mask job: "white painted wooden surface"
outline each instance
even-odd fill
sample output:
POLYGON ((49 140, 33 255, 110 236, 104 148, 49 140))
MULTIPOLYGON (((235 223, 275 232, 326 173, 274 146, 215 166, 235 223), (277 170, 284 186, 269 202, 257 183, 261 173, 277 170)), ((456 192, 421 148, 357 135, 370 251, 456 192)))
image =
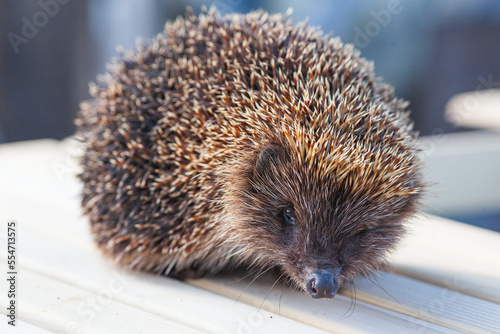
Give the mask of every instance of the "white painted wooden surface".
MULTIPOLYGON (((391 255, 392 271, 376 277, 376 284, 362 277, 356 281, 356 304, 351 304, 350 291, 346 290, 331 300, 313 300, 304 293, 277 286, 270 290, 274 281, 272 277, 264 276, 249 285, 250 278, 242 279, 238 276, 180 282, 169 278, 121 271, 102 258, 93 245, 86 222, 79 209, 79 186, 74 177, 77 166, 71 155, 77 153, 68 141, 41 140, 0 146, 0 265, 6 273, 6 222, 14 218, 19 226, 17 244, 19 261, 18 304, 18 328, 9 328, 5 316, 0 322, 0 333, 115 333, 313 333, 317 332, 360 333, 500 333, 500 234, 435 217, 419 217, 409 224, 411 231, 396 253, 391 255)), ((0 313, 6 313, 6 293, 5 278, 0 278, 0 313)))
MULTIPOLYGON (((439 215, 451 215, 455 216, 465 213, 500 212, 500 131, 470 131, 472 132, 454 133, 424 137, 421 141, 425 160, 425 177, 430 186, 423 201, 424 211, 439 215)), ((498 111, 500 116, 500 106, 498 111)))

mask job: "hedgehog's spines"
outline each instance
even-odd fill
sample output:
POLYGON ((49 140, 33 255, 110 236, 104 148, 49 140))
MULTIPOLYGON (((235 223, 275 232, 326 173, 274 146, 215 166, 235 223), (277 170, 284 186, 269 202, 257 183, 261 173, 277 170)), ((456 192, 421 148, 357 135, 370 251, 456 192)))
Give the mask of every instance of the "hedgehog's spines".
MULTIPOLYGON (((90 219, 93 234, 101 250, 125 266, 172 275, 202 275, 240 264, 268 267, 281 266, 298 285, 299 270, 290 264, 301 256, 316 256, 327 242, 325 235, 338 238, 332 244, 329 256, 340 257, 339 252, 369 224, 376 225, 396 242, 402 232, 396 222, 413 214, 422 186, 415 134, 408 115, 406 102, 395 98, 393 89, 374 76, 372 63, 360 57, 359 51, 303 23, 293 26, 288 12, 283 15, 269 15, 262 11, 221 16, 212 6, 197 17, 190 9, 184 16, 166 24, 164 32, 134 51, 124 52, 90 88, 94 101, 82 104, 78 125, 80 137, 88 144, 82 159, 83 206, 90 219), (292 239, 279 219, 279 209, 295 205, 303 233, 292 239), (272 147, 277 155, 261 166, 258 162, 266 148, 272 147), (285 247, 298 241, 297 255, 285 247)), ((374 250, 393 247, 381 238, 358 245, 365 252, 357 273, 380 267, 384 261, 374 250)))

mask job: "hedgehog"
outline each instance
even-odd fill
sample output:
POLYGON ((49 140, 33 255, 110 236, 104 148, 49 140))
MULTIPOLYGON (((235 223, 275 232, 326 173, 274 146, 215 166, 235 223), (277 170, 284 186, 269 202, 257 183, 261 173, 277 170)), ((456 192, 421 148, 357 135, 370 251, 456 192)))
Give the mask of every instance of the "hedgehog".
POLYGON ((167 24, 163 32, 132 50, 120 54, 90 89, 92 99, 82 103, 76 122, 78 136, 86 145, 81 159, 82 207, 89 219, 92 235, 103 254, 123 267, 183 279, 209 276, 239 268, 258 273, 271 269, 287 284, 307 292, 312 298, 331 298, 357 275, 365 276, 386 268, 386 257, 404 234, 406 221, 417 212, 423 186, 417 139, 405 100, 396 98, 392 87, 375 76, 373 63, 360 57, 360 51, 306 23, 293 24, 289 13, 271 15, 261 10, 245 14, 220 14, 213 8, 196 15, 191 11, 167 24))

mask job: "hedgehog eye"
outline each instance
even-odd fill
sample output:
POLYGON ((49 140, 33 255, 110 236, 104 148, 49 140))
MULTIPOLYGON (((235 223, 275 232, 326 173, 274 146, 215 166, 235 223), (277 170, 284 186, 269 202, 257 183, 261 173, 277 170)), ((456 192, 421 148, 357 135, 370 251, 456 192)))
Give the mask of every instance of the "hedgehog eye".
POLYGON ((364 229, 360 231, 359 231, 354 235, 353 240, 359 241, 359 240, 363 239, 368 232, 368 229, 364 229))
POLYGON ((372 231, 376 229, 375 228, 374 226, 370 226, 366 227, 360 231, 359 231, 355 234, 354 238, 358 240, 363 238, 372 231))
POLYGON ((283 211, 283 216, 286 223, 290 225, 295 225, 295 215, 294 211, 292 207, 288 206, 283 211))

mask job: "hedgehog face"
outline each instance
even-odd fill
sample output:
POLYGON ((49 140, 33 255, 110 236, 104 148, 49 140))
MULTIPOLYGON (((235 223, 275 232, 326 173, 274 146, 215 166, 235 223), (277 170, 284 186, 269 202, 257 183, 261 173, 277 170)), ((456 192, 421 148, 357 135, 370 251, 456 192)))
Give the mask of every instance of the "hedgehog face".
MULTIPOLYGON (((322 175, 310 165, 298 162, 288 151, 277 145, 269 145, 258 154, 252 174, 247 175, 248 184, 239 189, 239 194, 245 194, 238 205, 242 209, 234 220, 237 227, 239 237, 244 236, 247 254, 253 253, 254 260, 262 264, 279 267, 291 282, 307 292, 314 298, 330 298, 334 296, 339 286, 360 274, 369 274, 383 265, 383 257, 387 250, 392 248, 403 232, 401 222, 415 204, 415 196, 394 196, 389 198, 372 194, 362 186, 353 190, 347 184, 339 182, 335 175, 322 175)), ((364 180, 359 179, 358 183, 363 184, 364 180)), ((407 175, 409 183, 411 175, 407 175)))

